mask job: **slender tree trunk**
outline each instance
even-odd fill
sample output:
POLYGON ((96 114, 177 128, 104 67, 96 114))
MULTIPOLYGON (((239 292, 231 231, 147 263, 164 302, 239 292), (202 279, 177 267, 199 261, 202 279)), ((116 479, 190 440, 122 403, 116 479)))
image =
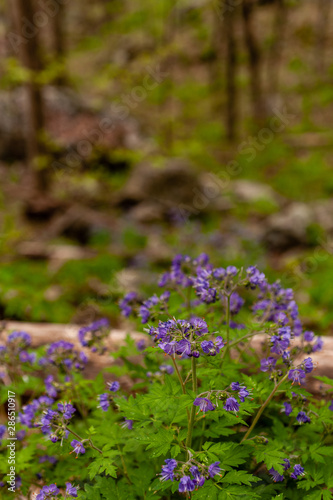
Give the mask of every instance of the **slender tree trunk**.
MULTIPOLYGON (((236 7, 229 8, 225 5, 224 12, 224 18, 223 16, 226 41, 226 133, 228 141, 233 141, 236 137, 237 115, 237 86, 236 82, 237 60, 237 45, 235 33, 236 19, 236 7)), ((222 0, 223 4, 226 0, 222 0)))
POLYGON ((275 0, 275 14, 273 24, 273 38, 268 57, 268 65, 267 63, 268 72, 267 77, 269 93, 273 96, 277 95, 279 91, 279 83, 281 64, 287 22, 288 10, 285 0, 275 0))
POLYGON ((243 22, 246 48, 248 56, 250 79, 250 88, 253 112, 253 116, 257 123, 260 123, 264 121, 266 113, 263 93, 262 76, 262 60, 261 53, 258 42, 255 35, 255 29, 253 19, 254 7, 255 5, 254 0, 243 0, 242 7, 243 22))
POLYGON ((22 63, 31 73, 31 77, 26 86, 28 108, 27 115, 26 147, 28 163, 32 173, 34 187, 38 192, 45 191, 48 187, 48 170, 36 167, 36 161, 45 151, 41 135, 44 129, 44 115, 42 93, 41 86, 36 81, 36 77, 42 66, 38 33, 38 29, 34 23, 34 4, 33 0, 12 0, 12 4, 16 33, 23 38, 18 48, 20 57, 22 63))
POLYGON ((332 0, 318 0, 318 15, 316 29, 316 41, 314 55, 314 67, 321 77, 325 71, 325 57, 326 53, 327 43, 329 24, 330 13, 332 4, 332 0))
MULTIPOLYGON (((53 49, 54 55, 55 60, 60 63, 64 64, 65 54, 66 49, 65 46, 65 32, 64 28, 65 20, 65 6, 59 3, 57 12, 54 16, 52 20, 53 49)), ((66 83, 66 79, 65 70, 63 70, 56 79, 54 83, 58 85, 63 85, 66 83)))

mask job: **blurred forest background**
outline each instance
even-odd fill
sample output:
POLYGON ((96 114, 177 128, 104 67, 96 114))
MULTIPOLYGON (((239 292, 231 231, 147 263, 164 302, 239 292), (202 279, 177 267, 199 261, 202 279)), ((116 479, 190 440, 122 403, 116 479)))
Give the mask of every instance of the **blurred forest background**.
POLYGON ((333 0, 2 0, 0 4, 0 210, 0 318, 48 322, 87 322, 106 315, 114 326, 120 326, 117 302, 123 292, 134 289, 151 290, 156 276, 176 253, 198 254, 207 251, 217 264, 258 265, 271 277, 294 289, 307 327, 319 333, 330 333, 333 320, 333 129, 333 0))

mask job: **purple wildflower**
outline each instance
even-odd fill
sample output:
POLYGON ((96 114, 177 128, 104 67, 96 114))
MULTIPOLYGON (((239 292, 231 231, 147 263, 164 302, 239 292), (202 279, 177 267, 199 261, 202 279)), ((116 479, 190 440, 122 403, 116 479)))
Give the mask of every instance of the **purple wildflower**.
POLYGON ((286 402, 284 402, 283 405, 284 405, 284 409, 283 411, 285 412, 286 416, 289 416, 292 412, 292 407, 290 403, 286 402))
POLYGON ((256 266, 250 266, 246 270, 250 285, 252 285, 253 288, 262 284, 266 282, 266 279, 264 273, 262 273, 258 270, 256 266))
POLYGON ((310 423, 311 421, 311 420, 304 411, 300 411, 296 417, 296 420, 300 423, 310 423))
POLYGON ((323 347, 324 343, 321 337, 317 337, 316 341, 312 348, 312 351, 315 352, 321 351, 323 347))
POLYGON ((294 465, 293 473, 290 476, 291 478, 296 479, 298 478, 298 476, 304 475, 304 468, 299 464, 295 464, 297 465, 294 465))
POLYGON ((216 349, 213 342, 204 340, 204 341, 201 342, 201 346, 202 350, 204 353, 209 355, 214 356, 216 355, 216 349))
POLYGON ((71 419, 76 410, 70 403, 58 403, 58 410, 63 413, 65 419, 71 419))
POLYGON ((166 459, 165 462, 166 465, 163 465, 162 468, 161 476, 160 480, 162 481, 169 480, 173 481, 174 477, 174 470, 177 466, 177 461, 174 459, 166 459))
POLYGON ((85 453, 85 449, 82 443, 81 442, 74 439, 71 443, 70 443, 73 448, 73 451, 70 453, 76 453, 77 457, 79 454, 83 454, 85 453))
POLYGON ((133 428, 133 422, 135 421, 128 419, 125 418, 124 422, 121 425, 122 428, 126 428, 130 430, 134 429, 133 428))
POLYGON ((308 342, 311 342, 314 338, 315 336, 313 332, 311 331, 305 331, 304 334, 304 340, 308 342))
POLYGON ((265 372, 268 371, 272 371, 274 368, 275 370, 276 361, 277 361, 274 357, 270 356, 267 358, 265 358, 261 360, 261 371, 265 372))
POLYGON ((129 317, 132 312, 133 308, 132 307, 133 302, 135 302, 137 298, 137 294, 135 292, 131 292, 127 294, 126 294, 123 299, 119 302, 119 306, 121 310, 121 312, 125 317, 129 317))
POLYGON ((179 485, 179 492, 182 493, 193 491, 194 491, 195 487, 195 482, 189 477, 191 476, 185 476, 181 478, 179 485))
POLYGON ((239 409, 239 404, 235 398, 231 397, 229 399, 228 397, 223 408, 227 411, 236 411, 236 413, 239 409))
POLYGON ((205 477, 201 475, 199 470, 198 467, 194 466, 192 466, 189 470, 192 475, 193 479, 194 483, 195 481, 196 486, 201 487, 205 482, 205 477))
POLYGON ((38 495, 37 494, 36 500, 45 500, 51 498, 58 495, 60 492, 60 491, 55 484, 51 484, 51 485, 43 487, 38 495))
POLYGON ((70 482, 66 482, 66 495, 77 498, 77 488, 73 486, 72 485, 70 482))
POLYGON ((109 386, 109 390, 112 392, 117 392, 119 390, 120 386, 119 382, 117 381, 112 382, 107 384, 109 386))
POLYGON ((284 480, 284 476, 280 474, 273 468, 272 468, 267 471, 271 474, 274 482, 280 482, 284 480))
POLYGON ((184 339, 181 339, 177 344, 176 353, 181 356, 189 356, 191 353, 191 344, 188 340, 184 339))
POLYGON ((104 411, 106 412, 108 409, 110 405, 109 393, 104 393, 98 396, 100 404, 100 408, 104 411))
POLYGON ((333 411, 333 401, 332 399, 329 407, 328 407, 330 411, 333 411))
POLYGON ((215 462, 211 464, 208 469, 208 473, 210 477, 210 478, 214 478, 214 476, 221 473, 221 469, 219 465, 221 463, 219 462, 215 462))
POLYGON ((242 387, 238 393, 239 397, 241 402, 244 402, 246 397, 248 397, 250 393, 248 392, 250 391, 247 391, 246 387, 242 387))
POLYGON ((199 411, 201 411, 204 413, 207 411, 211 411, 215 410, 215 407, 208 398, 202 398, 198 397, 200 398, 196 398, 193 403, 194 406, 199 406, 199 411))
POLYGON ((309 356, 308 358, 307 358, 303 361, 304 369, 306 373, 310 373, 313 369, 314 368, 312 360, 309 356))
POLYGON ((146 341, 143 339, 141 339, 137 341, 136 346, 139 351, 143 351, 146 347, 146 341))
POLYGON ((301 369, 293 369, 289 371, 288 376, 289 380, 291 380, 294 382, 292 383, 297 383, 301 384, 304 381, 305 377, 305 371, 301 369))
POLYGON ((174 371, 174 367, 170 365, 162 364, 159 368, 161 372, 166 372, 167 374, 172 375, 174 371))
POLYGON ((217 336, 215 340, 215 347, 217 348, 217 352, 219 352, 219 350, 223 348, 225 344, 222 337, 221 336, 217 336))

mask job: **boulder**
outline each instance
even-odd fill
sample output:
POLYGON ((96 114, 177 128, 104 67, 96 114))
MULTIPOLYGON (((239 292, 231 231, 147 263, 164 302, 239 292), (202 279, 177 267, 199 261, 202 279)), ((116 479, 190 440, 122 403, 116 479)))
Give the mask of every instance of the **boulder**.
POLYGON ((308 228, 315 220, 314 213, 310 206, 303 203, 296 202, 291 204, 281 212, 273 214, 267 218, 266 223, 265 232, 263 238, 264 242, 270 249, 277 250, 286 250, 292 247, 300 245, 307 245, 307 240, 308 228))

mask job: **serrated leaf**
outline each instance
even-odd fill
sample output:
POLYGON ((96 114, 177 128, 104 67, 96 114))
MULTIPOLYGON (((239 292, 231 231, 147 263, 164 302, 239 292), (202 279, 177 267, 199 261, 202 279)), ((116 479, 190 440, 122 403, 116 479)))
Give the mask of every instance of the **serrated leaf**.
POLYGON ((237 470, 233 470, 231 471, 226 473, 226 474, 222 479, 220 482, 230 484, 240 484, 251 485, 251 483, 260 481, 261 480, 257 477, 242 470, 238 471, 237 470))

